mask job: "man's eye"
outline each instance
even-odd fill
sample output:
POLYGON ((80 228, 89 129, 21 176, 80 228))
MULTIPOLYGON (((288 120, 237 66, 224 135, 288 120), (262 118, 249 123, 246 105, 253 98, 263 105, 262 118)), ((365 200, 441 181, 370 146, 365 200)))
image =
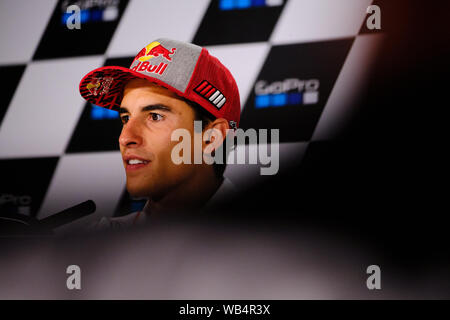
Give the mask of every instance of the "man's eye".
POLYGON ((159 121, 163 119, 163 116, 157 113, 151 113, 150 116, 151 114, 151 119, 154 121, 159 121))
POLYGON ((124 124, 128 121, 128 117, 130 116, 127 115, 122 116, 120 118, 122 123, 124 124))

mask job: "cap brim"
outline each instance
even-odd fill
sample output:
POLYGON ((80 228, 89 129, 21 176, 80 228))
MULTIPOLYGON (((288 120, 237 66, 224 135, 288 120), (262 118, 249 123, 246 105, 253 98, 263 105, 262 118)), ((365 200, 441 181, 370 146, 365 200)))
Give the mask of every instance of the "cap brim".
POLYGON ((93 70, 83 77, 79 85, 79 90, 82 97, 90 103, 113 110, 119 111, 123 95, 123 89, 127 82, 133 79, 144 79, 162 86, 176 93, 181 96, 184 96, 182 92, 170 86, 158 79, 144 75, 131 69, 118 66, 105 66, 93 70))

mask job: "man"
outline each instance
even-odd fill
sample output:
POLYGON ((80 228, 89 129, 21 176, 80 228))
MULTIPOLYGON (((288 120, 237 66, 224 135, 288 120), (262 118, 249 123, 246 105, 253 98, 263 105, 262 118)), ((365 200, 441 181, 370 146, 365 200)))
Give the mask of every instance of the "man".
POLYGON ((90 72, 80 81, 80 93, 85 99, 93 104, 118 111, 123 125, 119 143, 127 178, 126 187, 131 196, 148 198, 143 210, 118 218, 102 219, 99 225, 109 227, 139 224, 174 211, 194 211, 212 203, 217 199, 233 191, 232 183, 223 177, 224 165, 194 162, 195 142, 200 137, 200 152, 211 157, 223 144, 230 130, 238 127, 240 116, 240 102, 238 89, 235 80, 227 68, 216 58, 210 55, 206 49, 195 45, 169 39, 158 39, 145 47, 135 57, 129 68, 114 66, 101 67, 90 72), (188 133, 190 147, 177 152, 180 142, 173 139, 174 133, 188 133), (201 120, 200 131, 195 126, 195 120, 201 120), (180 158, 188 161, 179 162, 180 158))

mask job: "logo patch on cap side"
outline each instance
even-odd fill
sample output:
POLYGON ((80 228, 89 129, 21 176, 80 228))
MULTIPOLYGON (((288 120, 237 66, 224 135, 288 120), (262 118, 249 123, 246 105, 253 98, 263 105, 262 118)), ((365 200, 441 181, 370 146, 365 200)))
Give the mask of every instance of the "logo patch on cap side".
POLYGON ((220 90, 219 90, 206 80, 203 80, 194 90, 195 92, 211 103, 218 109, 220 110, 221 107, 225 104, 226 100, 226 98, 220 90))
POLYGON ((89 95, 97 96, 98 95, 102 95, 108 93, 109 90, 112 83, 114 79, 111 77, 101 77, 97 78, 95 77, 86 85, 86 89, 88 89, 89 93, 89 95))

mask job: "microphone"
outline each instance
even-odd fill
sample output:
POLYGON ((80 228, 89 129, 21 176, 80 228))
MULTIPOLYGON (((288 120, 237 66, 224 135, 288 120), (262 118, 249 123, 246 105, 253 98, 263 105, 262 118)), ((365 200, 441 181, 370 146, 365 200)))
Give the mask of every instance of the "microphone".
POLYGON ((15 213, 8 213, 0 215, 0 234, 12 235, 31 234, 52 234, 53 229, 69 223, 79 219, 95 212, 96 208, 96 203, 92 200, 88 200, 79 204, 39 220, 35 218, 15 213))
POLYGON ((52 215, 42 219, 38 221, 39 226, 48 229, 52 229, 66 224, 95 212, 96 208, 96 203, 92 200, 88 200, 86 201, 52 215))

